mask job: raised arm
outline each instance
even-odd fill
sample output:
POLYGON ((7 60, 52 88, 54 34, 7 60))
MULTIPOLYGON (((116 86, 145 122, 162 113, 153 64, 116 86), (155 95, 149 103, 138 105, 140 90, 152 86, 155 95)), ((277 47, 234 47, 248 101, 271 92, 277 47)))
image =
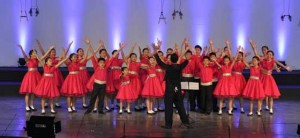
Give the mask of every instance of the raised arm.
POLYGON ((167 64, 166 64, 159 58, 158 54, 155 54, 154 56, 156 60, 158 65, 163 68, 166 69, 167 68, 167 64))
POLYGON ((249 42, 252 48, 255 55, 256 56, 261 60, 261 59, 256 48, 256 43, 250 39, 249 38, 249 42))
POLYGON ((65 57, 62 57, 62 59, 56 66, 55 64, 55 68, 58 68, 59 67, 69 59, 65 57))
POLYGON ((28 61, 29 58, 25 52, 22 46, 19 44, 18 46, 21 50, 22 53, 25 60, 26 61, 28 61))
POLYGON ((43 56, 44 54, 45 56, 45 52, 42 46, 42 45, 38 39, 36 39, 37 44, 39 49, 43 56))
POLYGON ((140 58, 141 59, 143 55, 142 56, 142 51, 139 45, 138 47, 140 58))
POLYGON ((125 57, 124 61, 127 62, 129 61, 127 60, 130 56, 131 53, 133 53, 135 46, 136 48, 137 43, 134 43, 131 48, 128 55, 125 57))
POLYGON ((43 60, 47 57, 48 57, 49 54, 51 50, 55 48, 55 46, 50 46, 46 53, 45 52, 41 58, 41 60, 43 60))
POLYGON ((282 63, 276 60, 274 60, 276 64, 285 69, 288 71, 292 71, 292 69, 288 66, 283 65, 282 63))
POLYGON ((38 54, 34 52, 33 54, 35 55, 41 65, 44 66, 44 63, 42 59, 37 55, 38 54))
POLYGON ((125 60, 125 56, 124 51, 122 47, 125 47, 125 44, 124 43, 120 43, 119 46, 120 50, 121 49, 120 53, 121 51, 121 55, 124 62, 125 60))
POLYGON ((90 46, 87 46, 85 52, 85 53, 82 60, 81 59, 80 63, 84 63, 87 59, 88 61, 88 52, 90 48, 90 46))
POLYGON ((73 43, 73 42, 72 40, 69 44, 65 53, 66 54, 69 52, 70 48, 73 43))

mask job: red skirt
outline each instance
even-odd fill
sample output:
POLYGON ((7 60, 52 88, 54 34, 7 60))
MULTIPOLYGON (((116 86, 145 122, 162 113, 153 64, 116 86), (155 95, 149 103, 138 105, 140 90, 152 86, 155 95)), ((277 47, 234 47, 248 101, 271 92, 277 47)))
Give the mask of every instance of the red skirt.
POLYGON ((246 81, 243 75, 235 74, 233 74, 234 84, 236 89, 240 96, 242 96, 242 94, 246 85, 246 81))
POLYGON ((130 83, 132 84, 133 88, 133 90, 136 96, 138 97, 141 93, 142 87, 141 82, 139 78, 139 77, 136 76, 136 77, 131 78, 130 83))
POLYGON ((156 76, 154 77, 150 77, 145 80, 145 83, 142 91, 141 94, 143 97, 147 97, 156 98, 163 97, 164 95, 163 89, 160 82, 158 77, 156 76))
POLYGON ((28 71, 25 75, 22 81, 19 92, 21 94, 34 94, 34 91, 36 87, 40 81, 41 80, 41 76, 39 72, 37 71, 28 71))
POLYGON ((117 99, 121 101, 125 101, 130 102, 135 101, 138 97, 134 92, 133 86, 134 87, 132 84, 124 84, 126 85, 121 85, 117 95, 116 98, 117 99))
POLYGON ((111 69, 108 73, 107 80, 106 89, 106 93, 111 94, 115 93, 116 89, 115 88, 114 79, 113 72, 111 69))
POLYGON ((88 91, 89 90, 85 87, 89 80, 90 76, 88 72, 88 70, 84 69, 86 70, 80 70, 79 74, 81 78, 83 85, 85 89, 85 91, 83 92, 87 93, 88 91))
POLYGON ((148 74, 147 76, 147 71, 144 69, 140 69, 139 74, 141 82, 141 84, 143 87, 145 83, 145 79, 146 81, 148 74))
POLYGON ((86 85, 86 87, 88 91, 88 92, 92 92, 93 91, 93 87, 95 78, 94 73, 90 78, 86 85))
POLYGON ((270 75, 262 74, 261 77, 261 81, 263 85, 264 91, 266 96, 271 97, 275 99, 279 98, 280 94, 281 95, 279 91, 278 87, 272 75, 270 75))
POLYGON ((219 98, 222 98, 235 97, 239 95, 239 92, 236 90, 233 77, 231 76, 223 76, 223 78, 222 76, 218 82, 213 94, 215 94, 213 95, 219 98))
POLYGON ((60 96, 59 91, 54 77, 43 76, 41 80, 40 81, 40 82, 35 89, 35 92, 36 96, 45 98, 50 99, 56 98, 60 96))
POLYGON ((250 78, 247 83, 243 92, 242 96, 246 98, 248 98, 252 100, 256 100, 263 99, 265 98, 265 94, 264 91, 263 86, 260 80, 252 79, 250 78))
POLYGON ((54 76, 54 77, 56 84, 58 87, 60 89, 64 81, 63 76, 60 70, 58 69, 60 68, 56 68, 53 74, 54 76))
POLYGON ((85 93, 85 87, 83 86, 81 78, 79 74, 69 74, 66 78, 62 86, 61 91, 62 95, 65 96, 72 96, 79 97, 84 95, 85 93))

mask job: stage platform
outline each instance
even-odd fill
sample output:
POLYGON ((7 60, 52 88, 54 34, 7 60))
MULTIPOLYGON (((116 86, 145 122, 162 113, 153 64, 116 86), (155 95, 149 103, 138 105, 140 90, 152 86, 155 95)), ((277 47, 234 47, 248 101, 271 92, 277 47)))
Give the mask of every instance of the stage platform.
MULTIPOLYGON (((274 77, 280 88, 282 96, 277 100, 275 100, 274 114, 272 115, 265 111, 262 112, 262 117, 253 116, 249 117, 245 114, 240 114, 238 110, 234 112, 233 117, 226 114, 227 110, 223 110, 223 115, 219 116, 215 113, 208 115, 204 115, 197 112, 190 112, 190 119, 194 121, 193 128, 189 129, 180 126, 179 116, 175 112, 173 118, 174 122, 172 130, 166 130, 161 128, 164 123, 164 112, 159 112, 153 116, 147 115, 145 111, 141 112, 134 112, 133 107, 131 115, 124 113, 120 116, 117 109, 102 115, 96 113, 92 113, 87 115, 84 114, 85 110, 81 106, 81 99, 78 99, 76 105, 78 113, 68 113, 67 110, 66 98, 60 98, 60 102, 63 108, 55 110, 59 113, 55 115, 50 115, 50 109, 46 110, 46 116, 56 116, 56 120, 60 120, 62 124, 62 131, 56 135, 59 138, 79 138, 83 137, 87 138, 94 137, 159 137, 216 138, 274 138, 278 137, 299 138, 297 134, 297 126, 300 122, 300 80, 300 71, 287 72, 274 73, 274 77)), ((27 137, 27 132, 23 130, 25 123, 32 115, 36 115, 40 116, 40 98, 35 98, 35 104, 38 111, 30 113, 25 112, 24 105, 24 97, 18 94, 19 86, 23 76, 27 70, 26 68, 10 68, 4 67, 0 69, 0 103, 1 107, 0 122, 0 136, 21 137, 27 137)), ((249 108, 249 101, 245 99, 245 110, 248 114, 249 108)), ((67 68, 60 68, 65 76, 67 73, 67 68)), ((249 76, 249 72, 246 70, 244 75, 249 76)), ((237 99, 234 103, 239 107, 237 99)), ((89 67, 90 73, 92 73, 92 69, 89 67)), ((187 100, 184 105, 187 107, 187 100)))

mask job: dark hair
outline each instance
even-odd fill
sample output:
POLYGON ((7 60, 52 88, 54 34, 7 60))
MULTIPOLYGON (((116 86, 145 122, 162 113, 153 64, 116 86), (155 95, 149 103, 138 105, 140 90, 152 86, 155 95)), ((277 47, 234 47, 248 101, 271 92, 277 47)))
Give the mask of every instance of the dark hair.
POLYGON ((105 59, 103 58, 98 58, 98 63, 101 61, 105 62, 105 59))
POLYGON ((80 50, 84 50, 82 48, 78 48, 76 52, 77 54, 79 51, 80 50))
POLYGON ((131 53, 129 57, 131 58, 133 55, 138 56, 134 53, 131 53))
POLYGON ((230 60, 230 57, 226 55, 223 57, 223 60, 228 59, 230 60))
POLYGON ((49 57, 48 57, 45 59, 45 63, 47 63, 47 61, 51 58, 49 57))
POLYGON ((38 52, 34 49, 31 49, 29 52, 29 56, 31 56, 35 50, 36 54, 38 52))
POLYGON ((112 55, 116 52, 119 50, 113 50, 112 53, 112 55))
POLYGON ((225 50, 225 49, 229 47, 225 46, 223 49, 225 50))
POLYGON ((121 69, 122 73, 126 68, 127 70, 127 67, 122 67, 121 69))
POLYGON ((173 49, 172 48, 168 48, 167 51, 172 50, 173 52, 173 49))
POLYGON ((157 53, 161 53, 163 56, 163 52, 162 51, 158 51, 157 53))
POLYGON ((208 55, 211 56, 216 56, 216 53, 214 52, 212 52, 208 55))
POLYGON ((272 50, 268 50, 267 53, 272 53, 273 57, 274 56, 274 52, 272 50))
POLYGON ((150 57, 148 57, 148 61, 150 61, 150 59, 156 59, 152 56, 150 57))
POLYGON ((188 50, 185 54, 189 53, 192 54, 192 51, 188 50))
POLYGON ((206 56, 205 57, 204 55, 203 60, 206 59, 210 60, 210 57, 206 56))
POLYGON ((146 51, 144 50, 150 50, 147 48, 143 48, 142 52, 146 51))
POLYGON ((267 48, 265 49, 269 50, 269 47, 267 46, 262 46, 262 48, 261 49, 267 48))
POLYGON ((238 52, 239 55, 240 53, 243 57, 244 53, 242 52, 238 52))
POLYGON ((174 53, 172 54, 171 55, 171 61, 172 63, 176 63, 178 60, 178 55, 174 53))
POLYGON ((195 48, 200 48, 198 49, 202 50, 202 47, 199 45, 197 45, 193 48, 197 49, 195 48))
POLYGON ((107 52, 106 49, 101 49, 99 52, 100 55, 103 51, 107 52))
POLYGON ((260 60, 258 56, 253 56, 252 60, 253 59, 257 59, 259 62, 260 60))
POLYGON ((72 57, 77 55, 75 54, 77 53, 73 53, 71 54, 70 54, 69 59, 70 61, 72 57))

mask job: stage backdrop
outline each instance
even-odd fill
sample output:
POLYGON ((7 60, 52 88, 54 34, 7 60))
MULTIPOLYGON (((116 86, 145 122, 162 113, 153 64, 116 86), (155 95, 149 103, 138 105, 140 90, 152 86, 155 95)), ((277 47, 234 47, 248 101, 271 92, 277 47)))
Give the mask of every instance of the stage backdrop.
MULTIPOLYGON (((17 59, 22 56, 16 44, 22 44, 25 48, 26 52, 33 48, 38 48, 35 39, 39 39, 42 43, 45 49, 53 44, 57 46, 57 51, 60 55, 62 46, 66 47, 69 41, 75 41, 70 52, 75 52, 77 48, 85 46, 82 40, 86 37, 90 37, 95 48, 101 38, 110 52, 114 49, 118 48, 118 42, 124 42, 127 44, 126 53, 132 43, 137 42, 139 46, 145 47, 151 43, 156 41, 156 37, 163 40, 163 50, 174 45, 174 43, 181 44, 183 37, 188 37, 192 45, 198 44, 202 46, 207 46, 209 37, 213 39, 216 47, 223 47, 225 39, 229 39, 235 50, 239 44, 251 51, 247 40, 249 36, 256 42, 258 46, 267 45, 275 52, 275 55, 278 60, 284 60, 295 69, 300 69, 299 55, 300 49, 300 28, 299 24, 300 16, 300 0, 186 0, 182 0, 181 7, 179 5, 180 0, 175 0, 176 11, 180 8, 183 14, 181 21, 178 14, 173 21, 171 14, 174 10, 174 0, 38 0, 39 15, 35 18, 35 10, 31 18, 28 12, 31 5, 31 0, 1 0, 0 9, 0 48, 1 52, 0 62, 0 66, 17 66, 17 59), (158 25, 158 21, 160 14, 162 1, 163 3, 163 13, 166 18, 166 24, 162 21, 158 25), (288 14, 288 9, 293 18, 290 23, 287 17, 283 23, 279 17, 283 14, 288 14), (25 9, 25 1, 28 20, 20 18, 21 9, 25 9)), ((35 6, 35 0, 33 0, 33 6, 35 6)))

